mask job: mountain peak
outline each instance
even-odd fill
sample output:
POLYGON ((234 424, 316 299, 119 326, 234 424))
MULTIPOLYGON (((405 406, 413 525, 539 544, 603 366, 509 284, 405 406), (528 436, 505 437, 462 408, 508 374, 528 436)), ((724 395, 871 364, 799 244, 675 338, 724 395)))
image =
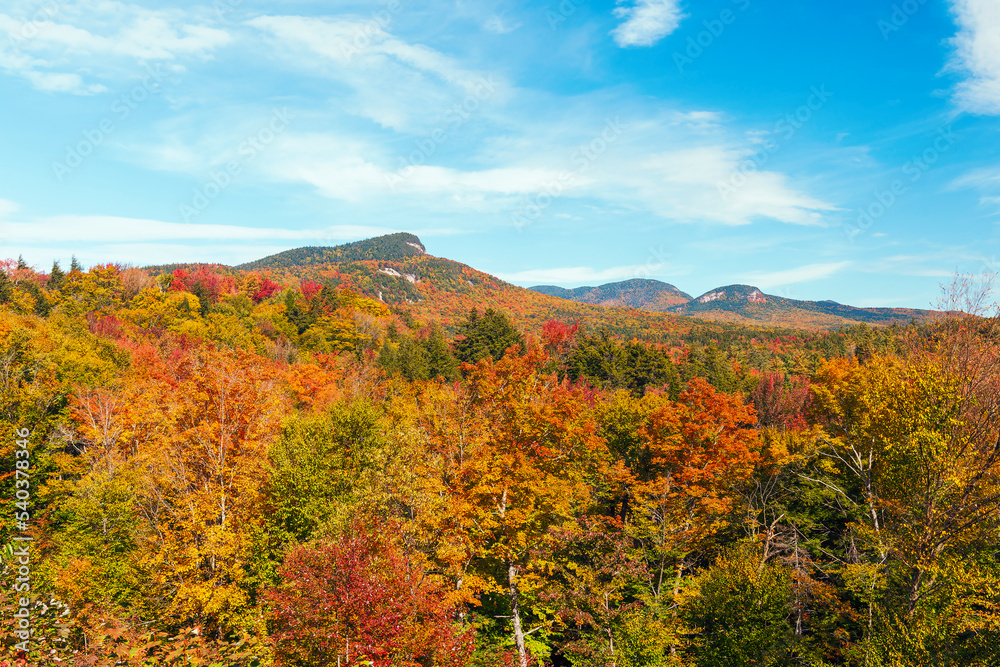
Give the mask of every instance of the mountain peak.
POLYGON ((654 311, 665 311, 677 305, 689 302, 691 297, 674 286, 657 280, 641 278, 634 278, 628 280, 596 286, 587 286, 570 289, 550 285, 536 286, 528 288, 534 291, 569 300, 585 303, 608 306, 622 306, 654 311))
POLYGON ((242 270, 289 268, 343 262, 351 262, 371 260, 392 261, 400 261, 413 257, 427 255, 426 248, 415 234, 400 232, 331 247, 302 247, 285 251, 251 262, 240 265, 236 268, 242 270))
POLYGON ((750 303, 762 304, 770 302, 768 298, 759 288, 748 285, 737 284, 722 287, 704 294, 695 300, 698 304, 705 304, 720 300, 731 301, 746 301, 750 303))

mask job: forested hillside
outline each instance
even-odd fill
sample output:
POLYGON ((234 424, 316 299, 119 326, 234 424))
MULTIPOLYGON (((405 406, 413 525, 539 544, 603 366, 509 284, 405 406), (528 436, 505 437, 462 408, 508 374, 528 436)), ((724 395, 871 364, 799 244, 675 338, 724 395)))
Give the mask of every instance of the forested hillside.
POLYGON ((237 269, 283 269, 291 267, 305 267, 321 264, 362 261, 377 259, 388 261, 401 261, 407 258, 426 254, 425 248, 417 236, 407 233, 395 233, 333 247, 305 247, 282 252, 268 257, 241 265, 237 269))
POLYGON ((532 286, 533 291, 568 300, 605 306, 638 308, 649 311, 672 313, 708 320, 740 324, 808 330, 832 330, 859 323, 878 325, 906 324, 912 321, 925 321, 936 316, 933 311, 907 308, 860 308, 829 301, 805 301, 767 294, 750 285, 733 285, 717 288, 694 299, 671 284, 645 279, 634 279, 600 286, 569 289, 553 286, 532 286))
POLYGON ((757 288, 749 285, 731 285, 711 291, 687 303, 672 308, 670 312, 692 316, 739 323, 752 323, 775 326, 788 326, 807 329, 828 329, 858 323, 878 325, 905 324, 915 320, 922 321, 935 317, 934 311, 903 308, 861 308, 840 304, 833 301, 806 301, 765 294, 757 288))
POLYGON ((635 278, 630 280, 593 287, 582 287, 569 289, 548 285, 531 287, 531 290, 569 300, 608 306, 621 306, 644 309, 656 312, 664 312, 675 306, 691 301, 692 297, 670 284, 648 279, 635 278))
POLYGON ((0 437, 4 646, 23 645, 38 664, 109 665, 456 666, 997 665, 1000 628, 1000 331, 971 284, 952 285, 952 315, 926 323, 814 333, 702 322, 683 317, 578 304, 515 288, 459 264, 425 255, 401 234, 388 248, 358 244, 341 264, 306 251, 238 269, 202 266, 149 270, 110 265, 42 271, 11 260, 0 269, 0 437))

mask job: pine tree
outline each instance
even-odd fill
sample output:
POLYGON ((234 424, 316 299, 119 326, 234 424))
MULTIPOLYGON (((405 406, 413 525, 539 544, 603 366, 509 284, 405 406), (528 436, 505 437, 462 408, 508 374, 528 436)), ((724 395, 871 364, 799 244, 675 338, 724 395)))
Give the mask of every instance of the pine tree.
POLYGON ((514 345, 518 345, 524 348, 524 339, 506 315, 492 309, 487 309, 481 317, 477 310, 473 308, 466 321, 458 329, 459 338, 456 339, 455 346, 456 355, 461 362, 474 363, 486 358, 496 361, 503 357, 507 349, 514 345))
POLYGON ((12 282, 7 274, 4 270, 0 269, 0 303, 8 303, 13 295, 13 286, 12 282))
POLYGON ((434 325, 424 343, 427 354, 428 369, 430 378, 442 377, 446 380, 453 380, 458 378, 458 361, 450 348, 442 330, 439 326, 434 325))
POLYGON ((65 280, 65 274, 60 267, 58 261, 54 261, 48 280, 48 286, 50 290, 61 290, 65 280))

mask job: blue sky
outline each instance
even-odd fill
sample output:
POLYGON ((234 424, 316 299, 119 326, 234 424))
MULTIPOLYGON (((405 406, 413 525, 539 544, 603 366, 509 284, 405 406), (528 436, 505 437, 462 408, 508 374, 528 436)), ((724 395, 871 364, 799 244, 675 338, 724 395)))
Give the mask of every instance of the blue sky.
POLYGON ((518 284, 584 285, 638 277, 663 279, 694 295, 731 283, 749 283, 793 299, 831 299, 856 305, 928 307, 951 274, 998 268, 1000 208, 1000 5, 994 0, 842 0, 836 3, 791 3, 777 0, 461 1, 325 2, 232 0, 174 3, 54 0, 7 0, 0 14, 0 256, 18 256, 44 269, 75 254, 83 263, 203 261, 237 263, 300 245, 331 245, 394 231, 418 233, 432 254, 459 260, 518 284))

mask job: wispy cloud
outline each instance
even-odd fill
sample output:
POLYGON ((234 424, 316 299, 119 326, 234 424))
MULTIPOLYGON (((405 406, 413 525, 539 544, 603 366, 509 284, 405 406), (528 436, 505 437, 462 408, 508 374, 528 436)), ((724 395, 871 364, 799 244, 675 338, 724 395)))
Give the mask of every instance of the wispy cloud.
POLYGON ((372 120, 383 127, 399 131, 417 130, 437 121, 448 109, 463 101, 467 95, 478 94, 485 82, 497 89, 505 86, 496 75, 467 69, 454 58, 424 45, 407 42, 391 33, 391 24, 379 24, 362 18, 283 16, 262 16, 249 21, 249 25, 268 35, 277 52, 291 67, 331 79, 344 86, 349 97, 344 108, 358 116, 372 120))
POLYGON ((290 134, 269 154, 265 169, 273 180, 311 183, 322 195, 347 202, 362 202, 385 197, 421 203, 436 210, 487 211, 503 214, 524 207, 524 197, 557 189, 560 203, 588 201, 647 212, 674 223, 744 225, 766 218, 797 225, 825 226, 824 215, 836 206, 798 190, 784 173, 760 170, 748 173, 746 186, 723 197, 718 184, 726 182, 752 151, 722 123, 718 115, 707 111, 670 115, 668 119, 642 118, 624 120, 625 129, 612 144, 602 144, 600 120, 586 117, 554 118, 550 124, 509 115, 503 140, 487 145, 467 165, 453 166, 436 156, 423 154, 429 163, 398 168, 398 159, 380 141, 325 134, 290 134), (588 152, 596 140, 601 154, 588 152), (506 147, 505 151, 491 150, 496 143, 506 147), (531 151, 518 149, 523 144, 531 147, 531 151))
POLYGON ((952 0, 953 10, 960 31, 952 41, 955 51, 952 67, 966 75, 966 80, 960 84, 956 93, 958 102, 967 110, 976 113, 993 115, 1000 114, 1000 5, 994 0, 952 0))
POLYGON ((990 167, 971 171, 956 179, 949 184, 949 189, 975 189, 983 193, 979 201, 980 205, 996 209, 1000 203, 1000 196, 996 196, 1000 189, 1000 169, 990 167))
MULTIPOLYGON (((784 173, 756 168, 746 175, 746 185, 723 195, 719 188, 751 158, 758 147, 747 140, 747 130, 716 109, 657 107, 625 90, 571 95, 520 88, 491 73, 475 70, 456 57, 397 36, 394 15, 377 22, 364 17, 261 16, 245 24, 264 37, 280 67, 330 80, 332 96, 322 109, 297 110, 296 126, 283 134, 245 179, 263 177, 273 183, 306 183, 326 198, 362 205, 386 200, 438 212, 479 212, 508 217, 556 189, 558 201, 546 215, 567 214, 559 208, 588 203, 653 214, 671 223, 747 225, 764 218, 796 225, 822 226, 835 205, 805 192, 784 173), (629 111, 622 128, 607 132, 623 108, 629 111)), ((246 122, 246 109, 218 115, 211 129, 180 116, 159 123, 156 144, 128 146, 145 167, 199 173, 218 163, 255 128, 246 122)), ((653 10, 635 7, 636 18, 653 10)))
POLYGON ((109 0, 97 4, 67 1, 39 7, 13 7, 0 15, 0 70, 27 79, 35 88, 48 92, 61 92, 87 95, 107 90, 103 83, 95 82, 93 78, 116 79, 129 70, 125 63, 139 61, 169 61, 176 69, 183 58, 209 59, 213 52, 232 41, 228 32, 191 19, 181 10, 170 9, 156 10, 109 0))
POLYGON ((169 222, 159 220, 93 215, 63 215, 43 218, 27 222, 0 222, 0 242, 6 244, 38 242, 44 240, 55 240, 59 242, 91 241, 96 242, 138 242, 180 240, 229 240, 235 242, 258 240, 284 240, 293 241, 354 238, 389 233, 399 230, 370 226, 337 226, 312 230, 169 222))
POLYGON ((303 245, 317 246, 334 245, 401 231, 408 231, 427 238, 465 234, 467 230, 445 227, 432 227, 403 229, 373 225, 336 225, 311 229, 299 229, 171 222, 159 220, 96 215, 60 215, 9 221, 19 208, 14 202, 0 199, 0 258, 19 255, 45 259, 75 253, 82 262, 91 264, 126 259, 133 264, 151 264, 181 262, 199 262, 240 263, 303 245))
POLYGON ((616 43, 622 47, 646 47, 651 46, 676 30, 684 16, 680 7, 680 0, 618 0, 619 7, 615 8, 614 15, 625 20, 611 32, 616 43))
POLYGON ((986 259, 978 248, 958 246, 944 246, 937 249, 915 254, 903 254, 887 256, 857 265, 857 270, 873 274, 938 278, 953 277, 961 264, 982 262, 986 259))
POLYGON ((796 225, 824 226, 823 213, 836 210, 835 206, 797 190, 783 173, 768 171, 747 172, 745 185, 733 192, 720 193, 720 183, 726 183, 750 154, 749 150, 719 141, 718 136, 715 141, 694 147, 672 150, 647 156, 630 175, 639 186, 639 195, 655 212, 665 218, 689 222, 711 222, 732 225, 750 224, 756 218, 768 218, 796 225))
POLYGON ((14 213, 19 209, 19 205, 15 202, 5 199, 0 199, 0 223, 14 213))
POLYGON ((493 15, 488 18, 484 24, 484 29, 492 33, 502 35, 510 33, 521 27, 521 23, 509 21, 498 15, 493 15))
POLYGON ((762 289, 767 289, 828 278, 845 270, 853 263, 849 261, 811 264, 790 269, 765 273, 750 273, 744 281, 762 289))
POLYGON ((968 188, 1000 188, 1000 169, 994 167, 972 170, 971 171, 952 181, 949 187, 953 189, 968 188))
POLYGON ((28 221, 10 222, 1 220, 17 209, 15 204, 0 199, 0 244, 4 245, 50 241, 69 243, 83 241, 105 243, 140 243, 158 241, 186 240, 223 241, 235 243, 263 240, 297 242, 347 241, 403 231, 408 231, 427 236, 437 236, 461 234, 462 230, 447 228, 406 229, 369 225, 336 225, 312 229, 299 229, 171 222, 158 220, 96 215, 65 215, 44 217, 28 221), (9 213, 5 214, 4 205, 9 213))
POLYGON ((633 278, 640 274, 646 267, 642 265, 633 265, 615 267, 604 269, 596 269, 589 267, 566 267, 528 270, 515 273, 497 273, 498 277, 509 282, 529 286, 544 284, 553 284, 567 286, 577 286, 587 284, 599 284, 611 281, 633 278))

